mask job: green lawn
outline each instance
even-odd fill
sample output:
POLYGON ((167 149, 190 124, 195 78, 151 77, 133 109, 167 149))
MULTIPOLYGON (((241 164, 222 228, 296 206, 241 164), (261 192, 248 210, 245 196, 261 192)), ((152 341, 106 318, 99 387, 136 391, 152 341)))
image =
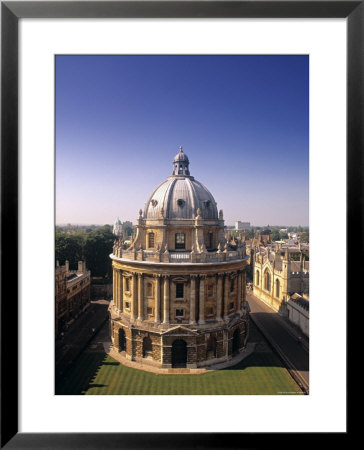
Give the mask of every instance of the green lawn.
POLYGON ((196 375, 172 375, 156 374, 126 367, 116 361, 105 353, 86 351, 77 360, 74 365, 70 367, 56 389, 56 394, 87 395, 222 395, 266 395, 289 394, 301 394, 300 390, 272 351, 259 351, 254 353, 237 365, 227 369, 196 375))

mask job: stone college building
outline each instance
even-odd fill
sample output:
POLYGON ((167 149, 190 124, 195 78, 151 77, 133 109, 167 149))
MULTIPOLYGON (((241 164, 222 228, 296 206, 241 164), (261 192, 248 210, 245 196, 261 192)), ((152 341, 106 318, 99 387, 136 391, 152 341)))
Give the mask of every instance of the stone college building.
POLYGON ((244 245, 239 241, 228 242, 225 237, 223 213, 217 210, 217 205, 211 193, 189 173, 189 158, 180 147, 178 154, 174 157, 172 174, 155 189, 147 200, 144 211, 140 210, 137 222, 137 232, 129 247, 124 249, 122 238, 116 241, 111 255, 113 270, 113 300, 110 305, 110 321, 113 350, 119 352, 120 358, 159 368, 196 368, 209 366, 229 360, 245 348, 248 335, 248 309, 245 298, 246 286, 246 267, 248 263, 244 245))

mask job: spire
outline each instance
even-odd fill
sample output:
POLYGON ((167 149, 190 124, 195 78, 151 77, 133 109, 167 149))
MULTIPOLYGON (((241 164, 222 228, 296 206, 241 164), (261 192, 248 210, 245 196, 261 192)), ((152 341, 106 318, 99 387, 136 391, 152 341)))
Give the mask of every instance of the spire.
POLYGON ((179 147, 179 151, 174 158, 173 163, 173 175, 185 175, 189 176, 190 175, 189 168, 189 160, 187 155, 183 152, 183 148, 181 144, 179 147))

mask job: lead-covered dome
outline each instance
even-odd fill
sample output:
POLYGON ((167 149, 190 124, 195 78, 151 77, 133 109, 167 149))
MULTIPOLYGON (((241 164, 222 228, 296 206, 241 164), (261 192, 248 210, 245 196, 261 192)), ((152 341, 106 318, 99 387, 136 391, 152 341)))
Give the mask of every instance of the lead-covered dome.
POLYGON ((214 220, 218 220, 218 213, 216 203, 214 198, 207 188, 201 183, 194 179, 189 173, 189 161, 187 157, 180 146, 179 153, 174 157, 173 164, 173 174, 164 181, 153 191, 146 204, 144 214, 144 219, 159 219, 163 217, 169 219, 196 219, 197 211, 199 208, 201 219, 214 220))

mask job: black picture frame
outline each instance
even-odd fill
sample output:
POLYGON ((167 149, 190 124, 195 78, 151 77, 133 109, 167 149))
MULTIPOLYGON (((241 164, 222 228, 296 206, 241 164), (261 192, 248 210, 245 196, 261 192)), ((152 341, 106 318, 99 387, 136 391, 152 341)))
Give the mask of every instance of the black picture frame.
MULTIPOLYGON (((346 259, 347 279, 347 301, 359 277, 362 264, 350 264, 349 251, 355 247, 362 256, 363 204, 363 188, 362 175, 363 171, 364 77, 364 1, 259 1, 150 1, 51 1, 1 1, 1 8, 1 263, 1 448, 12 449, 130 449, 149 448, 154 449, 211 448, 215 449, 234 448, 252 448, 271 447, 267 444, 273 437, 278 439, 281 447, 298 440, 297 434, 243 433, 59 433, 18 433, 18 367, 17 363, 18 329, 15 319, 18 313, 18 217, 18 21, 22 18, 336 18, 347 18, 347 220, 346 259)), ((301 444, 313 437, 306 433, 299 438, 301 444)), ((348 436, 347 432, 335 437, 336 442, 348 436)), ((346 254, 342 251, 341 258, 346 254)))

